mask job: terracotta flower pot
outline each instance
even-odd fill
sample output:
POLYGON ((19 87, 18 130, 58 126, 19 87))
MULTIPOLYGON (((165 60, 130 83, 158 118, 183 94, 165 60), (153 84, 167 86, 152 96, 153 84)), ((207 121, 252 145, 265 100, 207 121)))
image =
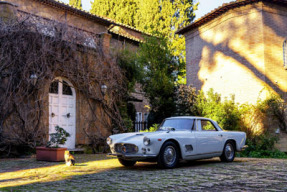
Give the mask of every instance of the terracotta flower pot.
POLYGON ((68 148, 56 148, 40 147, 36 147, 36 159, 39 161, 54 161, 52 162, 65 161, 64 154, 67 149, 68 148))

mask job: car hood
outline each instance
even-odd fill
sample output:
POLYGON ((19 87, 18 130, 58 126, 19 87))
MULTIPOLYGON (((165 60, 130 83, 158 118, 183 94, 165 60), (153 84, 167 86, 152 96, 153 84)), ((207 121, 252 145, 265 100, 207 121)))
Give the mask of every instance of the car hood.
POLYGON ((142 142, 142 139, 145 137, 151 138, 158 137, 162 137, 167 134, 170 134, 166 131, 158 131, 154 132, 142 132, 128 133, 118 134, 110 136, 116 143, 122 143, 120 142, 126 143, 126 142, 130 143, 134 143, 140 141, 142 142))

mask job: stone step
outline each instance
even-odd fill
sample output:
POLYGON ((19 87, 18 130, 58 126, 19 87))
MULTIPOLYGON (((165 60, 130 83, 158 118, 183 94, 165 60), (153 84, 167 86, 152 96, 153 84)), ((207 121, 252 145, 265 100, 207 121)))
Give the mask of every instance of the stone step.
POLYGON ((74 153, 75 154, 79 154, 84 153, 84 149, 82 148, 72 148, 74 149, 68 148, 67 150, 74 153))

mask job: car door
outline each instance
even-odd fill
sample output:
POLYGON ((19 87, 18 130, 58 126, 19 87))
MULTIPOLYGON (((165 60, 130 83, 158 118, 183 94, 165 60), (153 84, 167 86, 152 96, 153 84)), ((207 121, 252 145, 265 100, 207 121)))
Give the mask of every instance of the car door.
POLYGON ((197 154, 196 140, 195 136, 194 131, 196 127, 196 123, 194 120, 190 120, 189 127, 188 125, 188 130, 182 132, 177 136, 177 140, 180 142, 182 155, 183 159, 187 159, 191 158, 195 155, 197 154))
POLYGON ((195 120, 192 118, 173 118, 171 119, 166 119, 161 126, 162 127, 170 128, 174 128, 175 131, 168 131, 168 138, 171 139, 175 139, 179 144, 183 160, 184 159, 188 159, 193 156, 196 155, 196 140, 194 134, 193 127, 194 129, 195 120))
POLYGON ((211 121, 207 119, 197 119, 197 131, 195 132, 196 142, 197 147, 198 155, 204 154, 221 153, 223 148, 223 135, 220 130, 219 132, 217 129, 211 121))

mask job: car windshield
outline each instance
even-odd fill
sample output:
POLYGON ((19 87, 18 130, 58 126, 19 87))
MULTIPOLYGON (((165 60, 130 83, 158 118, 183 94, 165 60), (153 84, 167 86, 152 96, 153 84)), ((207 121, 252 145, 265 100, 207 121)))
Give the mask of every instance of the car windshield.
POLYGON ((193 125, 194 120, 192 119, 185 119, 181 118, 179 119, 166 119, 161 125, 158 130, 158 131, 175 130, 191 130, 193 125))

